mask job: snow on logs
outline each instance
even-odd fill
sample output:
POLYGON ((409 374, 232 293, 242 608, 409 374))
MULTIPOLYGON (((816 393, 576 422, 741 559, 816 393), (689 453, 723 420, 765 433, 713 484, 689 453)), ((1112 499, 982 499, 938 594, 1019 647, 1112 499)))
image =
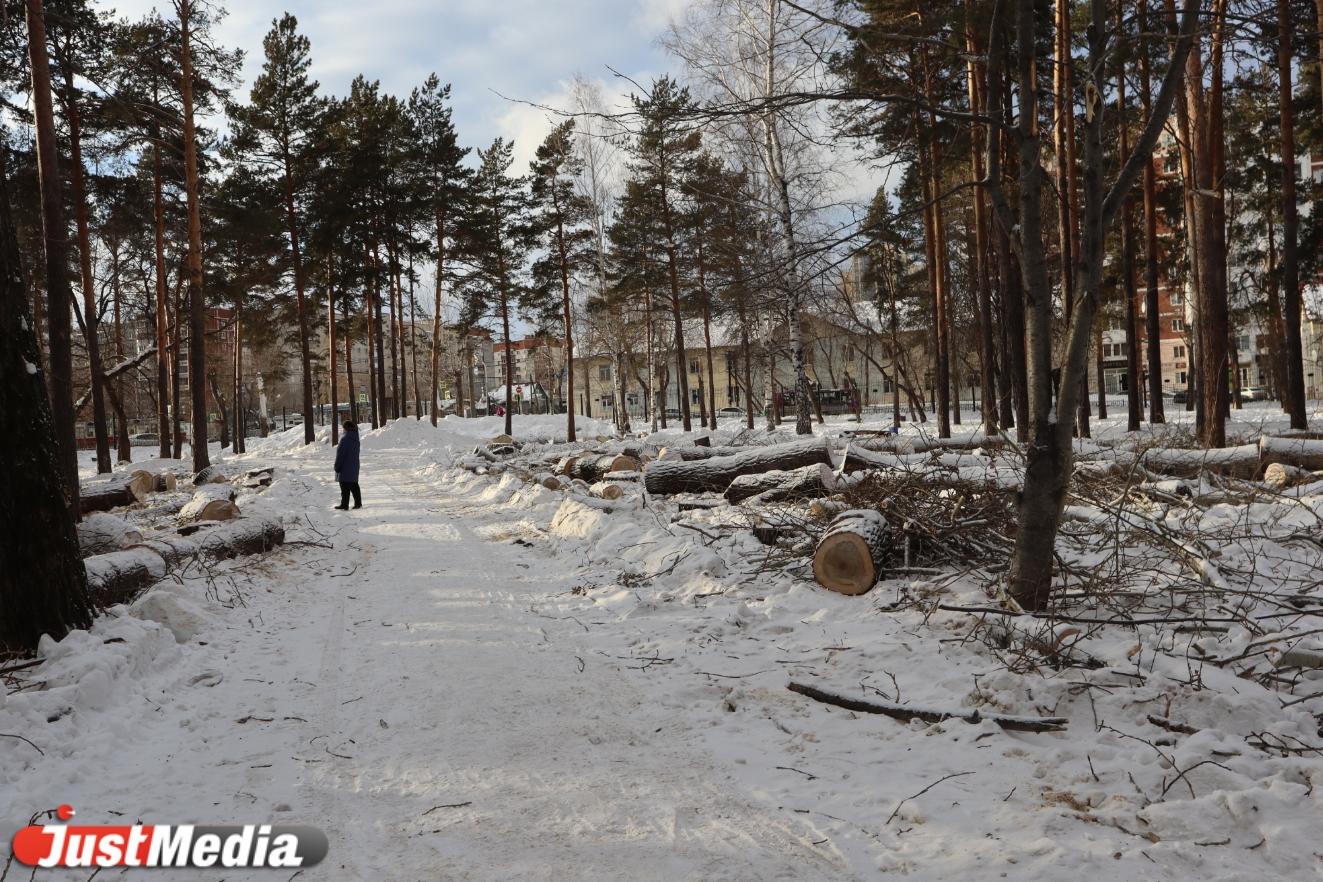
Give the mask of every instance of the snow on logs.
POLYGON ((187 560, 198 557, 217 560, 264 552, 284 543, 285 530, 278 520, 264 518, 243 518, 223 524, 210 524, 192 537, 164 536, 151 539, 123 550, 88 557, 84 561, 90 591, 97 606, 106 606, 131 600, 138 593, 165 576, 169 570, 187 560))
POLYGON ((141 542, 143 538, 142 533, 122 518, 106 512, 94 512, 85 517, 77 525, 77 534, 81 553, 84 557, 119 550, 141 542))
POLYGON ((133 505, 142 502, 145 495, 140 484, 136 485, 130 477, 120 476, 111 480, 84 484, 80 486, 79 508, 82 515, 133 505))
MULTIPOLYGON (((1224 448, 1206 449, 1151 448, 1143 455, 1143 465, 1156 472, 1181 477, 1194 477, 1203 471, 1251 479, 1275 464, 1310 471, 1323 469, 1323 441, 1303 438, 1285 437, 1261 437, 1258 442, 1224 448)), ((1279 470, 1274 477, 1278 480, 1290 473, 1279 470)))
POLYGON ((787 471, 818 464, 831 465, 830 445, 825 438, 817 437, 788 443, 750 449, 735 454, 696 460, 660 460, 649 464, 643 472, 645 488, 649 494, 662 495, 689 492, 723 492, 735 478, 777 470, 787 471))
POLYGON ((203 521, 214 521, 229 520, 239 516, 239 508, 234 504, 235 492, 234 487, 224 484, 202 486, 194 494, 192 498, 178 513, 178 523, 185 524, 203 521))
POLYGON ((878 511, 870 509, 853 509, 844 512, 834 518, 816 548, 813 560, 813 570, 816 581, 829 590, 848 595, 857 595, 869 591, 879 579, 885 549, 886 521, 878 511))
POLYGON ((1246 444, 1232 447, 1208 449, 1189 449, 1154 447, 1145 452, 1142 461, 1144 466, 1158 473, 1183 477, 1194 477, 1203 472, 1211 472, 1245 478, 1253 478, 1260 468, 1261 457, 1259 444, 1246 444))
POLYGON ((593 454, 567 458, 568 462, 563 462, 560 467, 564 469, 561 474, 591 483, 601 480, 608 474, 620 472, 637 472, 641 467, 641 462, 639 457, 626 453, 601 455, 593 454))
POLYGON ((755 497, 758 502, 775 502, 824 495, 832 491, 836 485, 835 475, 831 467, 821 462, 789 471, 777 470, 756 474, 741 475, 733 479, 722 494, 728 502, 735 503, 755 497))

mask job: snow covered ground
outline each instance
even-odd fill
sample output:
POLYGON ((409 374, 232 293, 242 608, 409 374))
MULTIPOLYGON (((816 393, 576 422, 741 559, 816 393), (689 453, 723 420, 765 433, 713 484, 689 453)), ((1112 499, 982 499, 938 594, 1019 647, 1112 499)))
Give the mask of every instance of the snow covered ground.
MULTIPOLYGON (((894 606, 903 595, 987 604, 972 581, 891 579, 861 598, 833 595, 713 512, 685 512, 632 491, 608 507, 505 475, 483 477, 455 465, 476 444, 500 432, 500 419, 445 419, 440 429, 405 419, 363 437, 364 510, 338 513, 328 447, 303 448, 301 429, 257 441, 232 467, 277 466, 273 486, 238 498, 244 512, 282 517, 291 543, 277 552, 182 574, 41 653, 46 659, 0 698, 0 731, 27 739, 0 738, 0 824, 23 825, 34 812, 70 802, 83 822, 311 823, 329 834, 330 856, 300 879, 663 880, 1038 879, 1303 879, 1323 874, 1316 795, 1323 757, 1254 749, 1247 740, 1259 734, 1320 744, 1311 702, 1284 707, 1278 692, 1161 642, 1174 639, 1147 628, 1091 634, 1085 648, 1102 666, 1019 671, 975 635, 972 615, 894 606), (852 697, 926 707, 1068 717, 1064 733, 1007 732, 991 722, 907 723, 820 705, 785 689, 792 679, 852 697), (1179 722, 1195 735, 1158 727, 1149 717, 1179 722)), ((564 418, 521 418, 514 434, 554 455, 564 418)), ((1285 424, 1273 405, 1239 412, 1228 434, 1253 434, 1285 424)), ((1123 437, 1124 418, 1094 425, 1100 441, 1123 437)), ((1249 635, 1221 635, 1243 649, 1249 635)))

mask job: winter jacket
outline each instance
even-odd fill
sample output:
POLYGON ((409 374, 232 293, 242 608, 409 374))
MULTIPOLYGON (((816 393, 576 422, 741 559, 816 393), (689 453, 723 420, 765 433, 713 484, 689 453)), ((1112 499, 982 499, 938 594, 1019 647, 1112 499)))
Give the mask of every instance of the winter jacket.
POLYGON ((344 483, 356 483, 359 477, 360 451, 360 441, 358 432, 354 430, 346 430, 338 442, 334 467, 337 481, 344 483))

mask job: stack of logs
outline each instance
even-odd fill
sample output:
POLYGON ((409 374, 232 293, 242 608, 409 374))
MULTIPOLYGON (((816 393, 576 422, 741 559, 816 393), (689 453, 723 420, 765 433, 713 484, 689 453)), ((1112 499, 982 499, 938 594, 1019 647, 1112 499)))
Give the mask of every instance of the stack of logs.
MULTIPOLYGON (((240 517, 235 488, 218 468, 210 467, 192 478, 196 489, 188 500, 145 511, 143 515, 173 513, 178 525, 178 535, 157 535, 144 539, 143 532, 109 511, 124 507, 140 508, 150 493, 175 490, 178 481, 170 472, 153 473, 143 469, 105 481, 90 482, 81 487, 83 520, 77 528, 90 590, 97 605, 104 606, 127 601, 184 562, 196 558, 218 560, 267 551, 285 542, 284 528, 277 519, 240 517)), ((246 488, 261 490, 272 483, 274 468, 251 469, 236 481, 246 488)))

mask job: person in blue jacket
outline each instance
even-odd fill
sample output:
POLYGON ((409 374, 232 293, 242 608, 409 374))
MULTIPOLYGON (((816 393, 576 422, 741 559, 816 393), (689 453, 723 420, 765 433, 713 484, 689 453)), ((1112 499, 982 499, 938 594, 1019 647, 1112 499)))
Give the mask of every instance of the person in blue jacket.
POLYGON ((351 421, 345 421, 343 426, 344 431, 338 444, 334 466, 335 474, 341 490, 341 501, 336 510, 348 510, 351 493, 354 501, 353 509, 361 508, 361 494, 358 482, 360 462, 360 442, 357 424, 351 421))

